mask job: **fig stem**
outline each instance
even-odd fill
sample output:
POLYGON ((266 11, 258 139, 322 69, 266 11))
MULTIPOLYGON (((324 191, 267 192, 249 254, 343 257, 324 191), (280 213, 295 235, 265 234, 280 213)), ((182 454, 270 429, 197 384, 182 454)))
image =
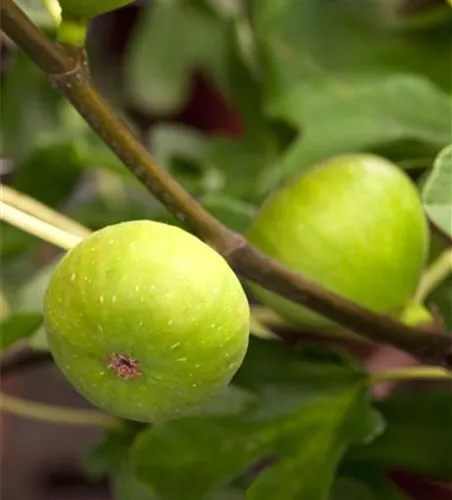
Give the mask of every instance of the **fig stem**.
POLYGON ((109 148, 117 155, 132 174, 176 217, 190 230, 222 255, 238 275, 322 315, 372 341, 392 345, 409 353, 425 363, 446 366, 452 364, 452 338, 446 333, 422 327, 411 327, 393 319, 373 312, 354 303, 295 272, 259 251, 247 242, 243 236, 229 229, 208 212, 165 170, 159 166, 147 149, 114 111, 92 83, 84 50, 80 47, 69 46, 51 40, 37 28, 13 0, 2 0, 0 7, 0 17, 2 28, 6 35, 20 47, 41 70, 45 72, 54 88, 68 100, 109 148))
POLYGON ((419 303, 423 303, 428 297, 440 284, 444 280, 452 273, 452 248, 450 248, 445 251, 427 268, 422 277, 415 295, 415 300, 419 303))
POLYGON ((370 383, 374 384, 387 381, 414 380, 416 379, 441 380, 452 380, 452 371, 438 367, 430 366, 423 366, 421 367, 412 367, 392 369, 373 374, 370 377, 370 383))
POLYGON ((69 250, 81 241, 81 237, 71 234, 20 210, 2 201, 0 203, 0 219, 33 235, 57 246, 64 249, 69 250))
POLYGON ((121 421, 109 415, 99 411, 74 409, 65 407, 34 402, 14 396, 0 393, 0 409, 18 416, 43 422, 55 424, 90 427, 101 427, 106 428, 117 427, 121 421))
POLYGON ((8 186, 2 184, 0 199, 11 206, 29 214, 62 230, 76 236, 85 237, 89 235, 91 231, 74 220, 54 210, 48 206, 31 197, 8 186))

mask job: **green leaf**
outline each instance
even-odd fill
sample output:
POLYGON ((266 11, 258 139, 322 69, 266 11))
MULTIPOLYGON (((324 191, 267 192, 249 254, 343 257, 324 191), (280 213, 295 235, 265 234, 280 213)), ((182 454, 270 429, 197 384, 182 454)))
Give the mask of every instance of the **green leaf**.
POLYGON ((19 165, 17 172, 12 177, 12 185, 18 190, 38 199, 42 202, 50 206, 56 206, 66 200, 71 192, 83 166, 78 159, 74 150, 72 140, 67 142, 60 142, 56 137, 54 141, 48 142, 44 145, 36 147, 19 165))
POLYGON ((328 498, 337 466, 346 448, 372 435, 378 425, 368 406, 361 386, 348 385, 334 394, 324 395, 322 400, 316 401, 316 403, 300 409, 298 414, 282 425, 278 432, 276 452, 284 457, 274 466, 263 471, 249 489, 247 497, 251 500, 310 498, 319 500, 328 498))
POLYGON ((370 149, 378 145, 404 139, 414 139, 428 142, 440 147, 450 141, 450 126, 448 117, 452 112, 451 99, 432 85, 429 81, 421 77, 412 75, 394 75, 382 77, 355 77, 338 79, 326 78, 313 83, 303 83, 290 94, 285 94, 273 108, 273 113, 296 122, 303 128, 304 134, 287 152, 283 159, 269 170, 264 187, 269 190, 287 177, 333 155, 370 149))
POLYGON ((123 460, 120 465, 115 471, 111 478, 114 500, 159 500, 159 498, 152 492, 148 486, 138 481, 134 474, 131 464, 129 460, 123 460))
POLYGON ((380 148, 401 141, 414 141, 441 148, 450 141, 449 117, 452 111, 450 98, 436 84, 449 91, 449 75, 444 71, 450 56, 449 28, 439 29, 433 33, 402 34, 385 26, 385 20, 375 1, 351 0, 347 2, 319 2, 315 0, 288 0, 276 3, 272 0, 258 0, 253 3, 253 24, 261 55, 263 77, 266 83, 266 110, 271 116, 290 121, 300 127, 303 135, 291 148, 281 161, 275 161, 262 183, 261 190, 265 194, 273 190, 288 177, 321 160, 337 154, 380 148))
POLYGON ((41 140, 58 130, 59 111, 58 104, 60 98, 57 93, 53 90, 45 76, 22 51, 18 50, 12 54, 9 67, 1 86, 2 95, 1 118, 1 150, 3 156, 12 158, 15 162, 25 158, 34 147, 39 144, 41 140))
POLYGON ((452 143, 441 151, 435 160, 433 168, 422 189, 422 197, 425 209, 429 217, 435 225, 439 227, 443 232, 452 238, 452 143))
POLYGON ((151 131, 149 139, 150 147, 158 163, 162 166, 174 177, 191 193, 195 195, 217 190, 219 181, 218 176, 204 160, 208 150, 208 141, 201 133, 192 128, 182 125, 162 124, 154 127, 151 131))
POLYGON ((35 313, 25 313, 23 314, 19 314, 13 315, 2 322, 0 326, 0 350, 5 350, 18 341, 28 337, 38 329, 42 322, 42 315, 35 313))
POLYGON ((190 89, 189 84, 192 71, 202 69, 210 76, 216 77, 222 70, 221 62, 223 57, 226 24, 219 18, 210 14, 205 8, 194 3, 178 1, 150 4, 142 17, 129 45, 125 73, 127 80, 126 85, 130 98, 136 106, 147 111, 162 113, 169 113, 179 108, 185 103, 190 89))
POLYGON ((105 433, 83 458, 82 465, 89 476, 97 479, 105 476, 110 478, 115 500, 158 500, 157 498, 147 486, 138 481, 133 472, 130 461, 130 447, 140 429, 139 426, 130 425, 116 430, 105 433))
MULTIPOLYGON (((47 286, 56 264, 55 262, 41 269, 34 275, 16 292, 12 298, 11 304, 14 314, 34 316, 38 316, 42 318, 44 296, 47 286)), ((47 341, 44 328, 42 324, 38 324, 34 332, 30 331, 28 335, 30 338, 29 342, 32 347, 41 350, 47 350, 47 341)))
POLYGON ((319 2, 315 0, 288 0, 276 3, 272 0, 255 0, 252 4, 253 22, 268 83, 267 94, 271 103, 292 91, 304 82, 318 83, 347 75, 376 77, 393 73, 406 74, 418 73, 432 79, 447 91, 450 87, 450 72, 446 67, 450 57, 450 24, 432 32, 407 34, 388 28, 377 1, 350 0, 346 2, 319 2))
POLYGON ((56 261, 42 268, 23 285, 14 297, 12 304, 15 312, 37 312, 41 313, 43 309, 43 300, 46 289, 51 276, 59 260, 58 258, 56 261))
POLYGON ((368 465, 382 467, 389 470, 394 469, 404 470, 414 473, 441 480, 452 480, 452 457, 450 451, 452 447, 452 435, 450 431, 452 418, 452 400, 450 391, 443 392, 429 392, 400 396, 395 396, 375 404, 386 422, 387 431, 367 446, 356 447, 347 454, 346 459, 351 469, 357 465, 368 465))
POLYGON ((438 309, 445 324, 447 329, 450 331, 452 330, 452 276, 450 276, 442 282, 433 292, 428 298, 428 302, 433 304, 438 309))
POLYGON ((89 450, 84 456, 82 462, 83 469, 91 477, 96 478, 100 478, 108 474, 120 464, 124 456, 132 444, 140 428, 139 426, 129 425, 114 430, 104 432, 99 439, 89 450))
POLYGON ((364 478, 359 478, 343 476, 339 477, 335 482, 333 491, 330 500, 409 500, 383 473, 374 471, 373 473, 367 473, 364 478))
POLYGON ((204 208, 229 228, 235 231, 242 233, 247 230, 256 212, 256 207, 249 203, 243 202, 234 198, 219 194, 212 194, 205 196, 200 200, 204 208))
POLYGON ((253 143, 245 140, 241 141, 236 141, 226 138, 217 137, 209 141, 208 150, 204 159, 205 163, 218 172, 221 180, 221 191, 226 192, 228 196, 240 199, 244 201, 252 202, 258 199, 261 194, 259 181, 266 167, 272 164, 277 156, 278 150, 276 144, 267 143, 266 148, 258 147, 253 143))
POLYGON ((251 423, 243 423, 236 418, 192 417, 152 427, 138 438, 132 450, 132 458, 137 477, 151 486, 162 497, 177 500, 181 499, 200 500, 213 491, 215 487, 222 487, 232 478, 250 466, 266 452, 265 442, 260 439, 258 431, 251 423))
POLYGON ((367 377, 356 368, 334 356, 313 356, 307 351, 297 352, 277 342, 251 339, 248 354, 235 380, 235 384, 255 393, 259 400, 247 406, 239 414, 228 416, 202 416, 185 418, 154 426, 142 433, 134 443, 132 453, 133 465, 140 480, 149 484, 158 495, 176 500, 204 499, 225 487, 230 481, 243 475, 259 462, 270 457, 277 457, 276 464, 261 472, 250 486, 247 498, 260 499, 327 498, 337 465, 345 449, 354 443, 373 438, 381 429, 381 422, 368 404, 366 390, 367 377))

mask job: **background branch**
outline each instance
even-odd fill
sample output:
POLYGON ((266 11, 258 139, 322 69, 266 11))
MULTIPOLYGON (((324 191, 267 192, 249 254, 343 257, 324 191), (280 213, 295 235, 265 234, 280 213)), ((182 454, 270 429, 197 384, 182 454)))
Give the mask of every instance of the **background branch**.
POLYGON ((384 316, 379 315, 357 305, 327 290, 269 258, 247 243, 243 237, 227 228, 208 213, 164 170, 157 165, 151 155, 92 85, 84 52, 80 50, 53 42, 38 30, 12 0, 2 0, 1 9, 2 29, 48 76, 54 88, 67 98, 85 119, 91 127, 158 200, 193 232, 223 255, 239 275, 317 312, 373 341, 391 344, 408 352, 426 362, 443 365, 450 362, 452 343, 449 335, 424 328, 413 328, 384 316))
POLYGON ((40 219, 42 221, 52 225, 64 231, 83 238, 89 235, 90 231, 86 228, 72 219, 50 208, 46 205, 33 198, 6 185, 1 185, 0 200, 13 207, 40 219))
POLYGON ((49 352, 43 351, 37 351, 21 346, 21 349, 12 349, 10 350, 2 356, 0 367, 0 373, 1 377, 13 375, 18 372, 23 373, 25 369, 30 369, 52 362, 52 358, 49 352))

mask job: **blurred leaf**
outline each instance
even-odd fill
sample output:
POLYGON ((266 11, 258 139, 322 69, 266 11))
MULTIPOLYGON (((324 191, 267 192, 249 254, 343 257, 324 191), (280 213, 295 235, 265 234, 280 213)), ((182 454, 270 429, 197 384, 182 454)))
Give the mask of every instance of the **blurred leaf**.
POLYGON ((100 478, 110 473, 119 464, 133 442, 139 429, 134 426, 125 426, 111 431, 104 432, 99 439, 89 450, 84 456, 82 463, 84 469, 92 478, 100 478))
POLYGON ((22 51, 16 50, 11 54, 11 58, 8 62, 9 66, 1 85, 2 98, 1 111, 1 156, 11 157, 14 161, 19 161, 27 156, 31 150, 39 144, 43 137, 47 137, 58 130, 58 115, 59 111, 58 104, 60 97, 52 88, 45 76, 22 51))
POLYGON ((330 499, 333 500, 378 500, 372 492, 368 485, 353 478, 343 477, 339 477, 334 484, 332 493, 330 499))
POLYGON ((219 18, 210 14, 205 8, 197 4, 180 0, 171 2, 149 2, 147 9, 142 17, 129 45, 125 71, 127 89, 133 103, 141 110, 160 113, 170 113, 182 106, 188 97, 191 71, 202 69, 209 76, 217 78, 222 69, 226 24, 219 18))
POLYGON ((259 179, 266 167, 272 163, 276 158, 277 150, 271 151, 257 147, 252 143, 245 141, 235 141, 230 139, 218 137, 210 140, 208 150, 204 159, 205 163, 215 169, 221 177, 221 190, 227 193, 227 195, 238 198, 245 201, 255 201, 260 196, 259 187, 259 179))
POLYGON ((150 147, 158 163, 170 171, 173 164, 177 159, 181 159, 185 161, 189 160, 193 163, 200 163, 204 157, 207 149, 206 143, 206 139, 200 132, 193 128, 179 124, 159 124, 152 128, 149 139, 150 147))
POLYGON ((0 329, 0 350, 5 350, 7 349, 16 342, 30 336, 32 334, 38 329, 42 322, 42 318, 41 314, 35 313, 26 313, 20 314, 13 315, 1 322, 0 329))
POLYGON ((229 228, 235 231, 242 233, 248 228, 257 209, 251 204, 219 194, 206 195, 200 200, 205 209, 229 228))
POLYGON ((228 417, 189 417, 154 426, 141 434, 133 445, 133 464, 139 479, 149 484, 161 496, 175 499, 201 499, 223 487, 232 479, 243 474, 259 461, 272 456, 278 457, 276 464, 260 473, 249 489, 247 498, 260 499, 327 498, 337 464, 345 449, 353 443, 372 438, 381 428, 381 422, 368 405, 365 384, 366 376, 349 365, 329 356, 312 360, 279 343, 251 338, 247 357, 236 378, 236 383, 259 395, 260 402, 250 406, 237 415, 228 417), (316 475, 310 474, 308 470, 316 470, 316 475))
POLYGON ((288 0, 275 4, 274 0, 255 0, 252 5, 253 24, 259 44, 268 82, 267 96, 272 104, 305 82, 312 84, 345 77, 356 76, 382 79, 382 75, 396 73, 417 73, 429 77, 448 91, 450 86, 450 74, 447 63, 450 59, 450 23, 442 28, 427 33, 405 34, 387 27, 380 8, 374 0, 350 0, 346 2, 307 0, 288 0))
MULTIPOLYGON (((46 28, 54 30, 56 25, 49 12, 46 6, 46 3, 42 0, 16 0, 19 6, 26 14, 32 21, 35 24, 41 28, 46 28)), ((56 0, 53 3, 58 4, 56 0)))
POLYGON ((450 276, 439 285, 429 297, 427 301, 437 307, 446 326, 449 331, 452 331, 452 276, 450 276))
POLYGON ((194 129, 183 125, 169 124, 162 124, 152 128, 149 140, 151 149, 158 163, 162 166, 188 190, 192 195, 202 194, 209 191, 218 189, 218 178, 210 167, 203 162, 208 150, 208 143, 206 138, 199 132, 194 129))
POLYGON ((156 496, 150 491, 149 487, 139 482, 134 475, 130 462, 130 447, 134 440, 137 432, 139 429, 132 426, 123 428, 113 431, 104 433, 99 442, 94 445, 85 456, 83 460, 83 466, 85 470, 91 477, 100 478, 105 476, 109 477, 112 483, 112 487, 115 500, 158 500, 156 496))
POLYGON ((206 497, 206 500, 245 500, 245 493, 242 489, 238 488, 229 487, 222 490, 214 492, 206 497))
POLYGON ((58 261, 57 261, 41 269, 24 284, 18 291, 13 299, 12 304, 14 312, 26 313, 42 313, 44 295, 49 281, 56 265, 58 261))
POLYGON ((96 230, 106 226, 130 220, 148 219, 154 213, 150 202, 148 206, 131 197, 126 197, 126 203, 119 203, 113 205, 98 197, 94 199, 76 205, 67 212, 70 216, 91 229, 96 230))
POLYGON ((129 460, 123 460, 120 465, 115 471, 111 478, 114 497, 114 500, 160 500, 150 489, 149 486, 138 481, 134 474, 131 464, 129 460))
POLYGON ((265 190, 271 189, 283 179, 326 158, 337 154, 369 149, 376 145, 404 139, 414 139, 426 141, 439 147, 450 141, 450 126, 448 117, 452 112, 451 99, 436 88, 428 81, 418 76, 406 75, 395 75, 390 77, 372 78, 353 78, 337 80, 320 78, 315 84, 304 83, 291 94, 285 94, 274 108, 274 112, 296 121, 303 127, 304 133, 303 137, 293 145, 283 159, 270 170, 267 176, 265 190))
POLYGON ((150 428, 137 439, 132 451, 132 460, 138 478, 150 485, 161 497, 175 500, 186 499, 201 500, 216 487, 221 487, 249 466, 266 452, 266 444, 260 437, 257 429, 250 422, 247 426, 236 418, 225 419, 210 417, 190 417, 150 428))
POLYGON ((384 474, 377 472, 366 478, 366 480, 342 476, 337 479, 330 500, 409 500, 384 474))
POLYGON ((435 225, 439 227, 443 232, 452 238, 452 143, 441 151, 435 160, 433 168, 422 189, 422 197, 425 209, 429 217, 435 225))
POLYGON ((377 0, 378 5, 381 7, 385 15, 385 19, 389 25, 398 29, 407 30, 430 30, 430 32, 439 26, 446 23, 450 23, 452 16, 452 12, 445 2, 439 1, 414 2, 411 0, 377 0))
POLYGON ((0 232, 2 236, 0 239, 0 257, 3 262, 30 249, 31 247, 39 242, 37 238, 21 230, 2 221, 0 224, 0 232))
MULTIPOLYGON (((24 284, 14 295, 11 301, 11 305, 13 309, 13 313, 20 315, 38 316, 42 318, 44 296, 47 286, 56 264, 56 262, 41 269, 24 284)), ((37 324, 34 331, 30 330, 27 334, 30 338, 29 342, 31 347, 41 350, 47 350, 47 340, 43 324, 37 324)))
POLYGON ((72 142, 60 142, 56 140, 48 144, 36 147, 20 164, 17 170, 12 177, 11 184, 18 190, 26 193, 30 196, 36 198, 40 201, 50 206, 57 206, 61 203, 66 200, 80 174, 82 166, 74 150, 72 142))
POLYGON ((220 136, 208 138, 188 127, 179 125, 161 125, 153 128, 150 137, 151 149, 157 160, 163 166, 190 192, 195 195, 204 195, 203 199, 209 204, 221 193, 220 199, 225 200, 229 198, 230 202, 219 201, 217 205, 224 205, 226 210, 230 210, 225 205, 235 212, 249 211, 245 202, 256 201, 260 194, 257 187, 260 176, 267 166, 271 165, 279 153, 280 145, 277 139, 278 134, 273 130, 273 135, 267 130, 264 143, 260 143, 252 137, 239 141, 220 136), (231 207, 236 204, 236 208, 231 207))
POLYGON ((257 400, 256 395, 245 389, 231 385, 230 385, 221 391, 207 404, 202 408, 200 408, 198 415, 211 416, 218 416, 222 417, 241 414, 256 406, 257 400))
MULTIPOLYGON (((452 274, 444 280, 431 292, 426 301, 426 305, 434 312, 439 313, 446 326, 447 330, 452 331, 452 274)), ((431 232, 428 265, 432 264, 441 254, 449 248, 449 243, 441 234, 441 236, 435 232, 431 232)))
POLYGON ((451 431, 452 413, 452 400, 450 391, 444 392, 429 392, 400 396, 395 396, 380 402, 376 403, 376 407, 381 413, 387 424, 386 432, 368 445, 354 448, 347 454, 346 459, 351 469, 358 465, 363 466, 367 464, 391 470, 395 469, 404 470, 439 480, 452 480, 452 457, 450 452, 452 448, 452 435, 451 431))

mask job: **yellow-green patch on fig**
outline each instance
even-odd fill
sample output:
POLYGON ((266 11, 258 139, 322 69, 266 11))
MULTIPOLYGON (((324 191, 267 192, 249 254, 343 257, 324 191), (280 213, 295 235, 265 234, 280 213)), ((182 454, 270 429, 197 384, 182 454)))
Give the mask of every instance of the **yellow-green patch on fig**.
MULTIPOLYGON (((266 200, 248 232, 248 239, 265 253, 312 280, 349 299, 376 312, 388 314, 400 314, 413 295, 427 257, 429 236, 428 225, 417 189, 408 176, 395 165, 383 158, 374 155, 352 154, 332 158, 317 165, 293 180, 266 200)), ((300 326, 312 329, 336 329, 337 325, 286 299, 255 285, 251 286, 257 297, 287 320, 300 326)))
POLYGON ((150 221, 133 221, 110 226, 93 233, 65 255, 56 267, 45 296, 44 318, 50 349, 59 368, 76 389, 94 404, 112 414, 137 421, 160 421, 188 414, 205 404, 228 384, 240 366, 247 350, 250 318, 248 301, 238 279, 225 260, 210 247, 194 236, 177 227, 150 221))

